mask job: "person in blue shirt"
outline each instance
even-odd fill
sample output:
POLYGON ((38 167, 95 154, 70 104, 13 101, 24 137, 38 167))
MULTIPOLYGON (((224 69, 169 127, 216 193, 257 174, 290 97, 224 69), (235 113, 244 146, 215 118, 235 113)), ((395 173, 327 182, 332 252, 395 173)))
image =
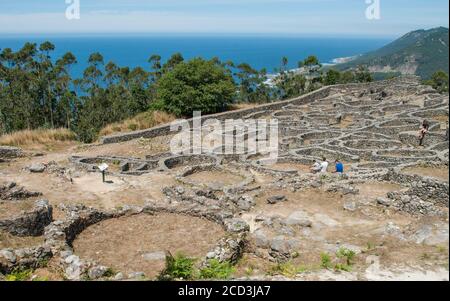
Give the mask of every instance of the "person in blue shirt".
POLYGON ((337 159, 335 162, 335 169, 336 167, 335 173, 340 173, 341 175, 344 171, 344 166, 342 162, 341 162, 337 159))

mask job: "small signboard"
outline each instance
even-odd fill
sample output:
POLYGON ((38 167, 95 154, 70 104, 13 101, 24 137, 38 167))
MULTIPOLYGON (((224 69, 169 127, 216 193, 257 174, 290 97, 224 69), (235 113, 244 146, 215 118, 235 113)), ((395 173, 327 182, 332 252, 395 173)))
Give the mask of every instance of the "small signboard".
POLYGON ((103 163, 97 167, 100 169, 98 170, 102 171, 102 172, 107 170, 109 166, 105 163, 103 163))

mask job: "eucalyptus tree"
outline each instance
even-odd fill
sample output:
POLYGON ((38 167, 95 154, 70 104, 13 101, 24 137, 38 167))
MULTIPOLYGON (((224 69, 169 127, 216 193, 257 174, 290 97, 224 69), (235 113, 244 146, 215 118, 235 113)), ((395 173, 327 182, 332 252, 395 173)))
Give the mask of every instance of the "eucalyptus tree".
POLYGON ((53 129, 55 126, 54 119, 53 115, 56 102, 54 92, 55 76, 54 67, 51 58, 50 53, 55 50, 55 46, 47 41, 40 44, 38 57, 39 61, 36 63, 39 89, 38 93, 42 103, 42 111, 44 119, 44 123, 53 129))
POLYGON ((68 52, 55 62, 55 73, 56 77, 55 84, 56 106, 56 113, 58 117, 57 124, 71 129, 73 123, 76 119, 76 111, 79 106, 78 99, 74 90, 73 89, 71 74, 71 69, 77 62, 77 58, 70 52, 68 52))
POLYGON ((154 55, 151 55, 148 61, 151 65, 151 70, 150 74, 152 78, 155 82, 161 77, 162 73, 161 56, 156 54, 152 54, 154 55))

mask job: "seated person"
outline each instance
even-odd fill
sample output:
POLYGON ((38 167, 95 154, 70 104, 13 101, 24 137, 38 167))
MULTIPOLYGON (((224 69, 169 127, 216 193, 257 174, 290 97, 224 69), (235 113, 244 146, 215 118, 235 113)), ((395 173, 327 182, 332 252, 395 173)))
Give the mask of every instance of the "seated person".
POLYGON ((316 173, 320 172, 322 168, 320 163, 316 160, 314 160, 314 163, 310 169, 310 170, 312 173, 316 173))
POLYGON ((327 161, 325 157, 324 157, 321 164, 320 163, 321 168, 320 172, 322 173, 326 173, 328 168, 329 163, 327 161))
POLYGON ((421 146, 423 145, 423 141, 425 137, 426 134, 428 133, 429 129, 430 126, 428 121, 426 120, 425 119, 422 123, 421 128, 420 126, 418 137, 419 135, 419 146, 421 146))
POLYGON ((337 159, 335 162, 335 173, 340 173, 341 175, 344 171, 344 166, 342 162, 341 162, 337 159))

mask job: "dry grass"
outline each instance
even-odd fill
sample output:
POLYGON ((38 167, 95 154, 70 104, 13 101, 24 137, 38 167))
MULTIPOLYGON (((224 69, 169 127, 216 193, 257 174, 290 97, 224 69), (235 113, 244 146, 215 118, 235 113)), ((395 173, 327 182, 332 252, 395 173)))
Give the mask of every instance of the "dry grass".
POLYGON ((228 110, 231 111, 243 109, 247 109, 256 107, 257 106, 262 104, 254 103, 237 103, 229 106, 228 110))
POLYGON ((127 132, 145 129, 153 127, 162 124, 168 123, 175 120, 176 118, 175 116, 161 111, 150 111, 141 113, 132 118, 119 122, 108 125, 100 131, 99 136, 105 136, 110 135, 116 133, 127 132))
POLYGON ((0 136, 0 145, 18 146, 22 147, 23 146, 43 144, 47 144, 57 142, 72 141, 76 139, 76 135, 71 131, 64 128, 58 129, 46 129, 26 130, 18 131, 13 133, 0 136))

